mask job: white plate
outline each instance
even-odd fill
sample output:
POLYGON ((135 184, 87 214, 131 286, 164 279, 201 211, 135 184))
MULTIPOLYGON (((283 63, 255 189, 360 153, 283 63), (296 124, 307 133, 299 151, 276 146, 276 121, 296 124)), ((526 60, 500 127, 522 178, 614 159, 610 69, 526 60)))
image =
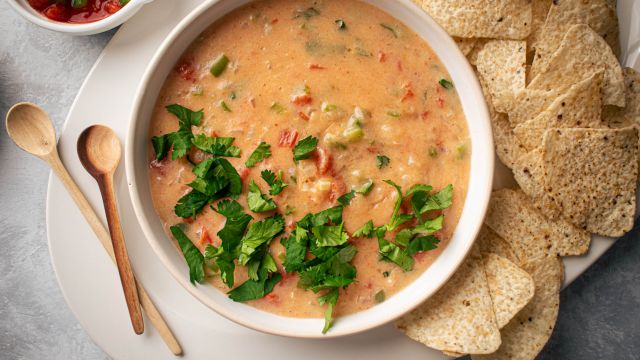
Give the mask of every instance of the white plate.
MULTIPOLYGON (((330 340, 300 340, 267 335, 243 328, 219 316, 192 297, 177 283, 155 256, 144 238, 133 213, 122 169, 115 176, 124 230, 132 262, 138 276, 185 348, 185 359, 234 357, 241 360, 251 357, 289 359, 363 358, 372 359, 439 359, 445 357, 402 336, 389 325, 355 336, 330 340)), ((148 321, 144 335, 136 336, 131 330, 116 270, 113 265, 59 181, 51 176, 47 200, 47 229, 52 262, 65 298, 71 309, 91 338, 111 357, 119 359, 174 359, 148 321)), ((68 169, 99 214, 103 213, 99 193, 94 181, 83 169, 75 153, 76 140, 82 130, 93 123, 102 123, 112 127, 123 140, 130 116, 134 91, 149 60, 160 43, 176 23, 201 1, 195 0, 158 0, 147 6, 121 28, 105 49, 86 79, 69 113, 59 144, 60 154, 68 169)), ((623 48, 629 56, 628 65, 640 66, 640 0, 621 0, 619 4, 623 48)), ((566 259, 566 283, 571 282, 611 246, 612 240, 596 237, 587 256, 566 259)), ((508 172, 498 166, 496 173, 496 188, 509 183, 508 172)))

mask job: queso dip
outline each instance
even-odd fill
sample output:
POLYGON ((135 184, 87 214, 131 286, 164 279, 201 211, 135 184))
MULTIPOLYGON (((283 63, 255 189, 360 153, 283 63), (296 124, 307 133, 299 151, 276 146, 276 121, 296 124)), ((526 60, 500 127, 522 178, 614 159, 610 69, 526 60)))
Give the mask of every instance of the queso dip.
POLYGON ((362 311, 384 301, 418 277, 437 257, 450 239, 460 216, 466 194, 471 146, 465 119, 454 84, 440 60, 418 35, 389 15, 361 1, 312 1, 264 0, 239 8, 211 26, 194 41, 168 76, 158 98, 150 126, 149 181, 155 208, 171 238, 185 255, 192 282, 208 282, 236 300, 275 314, 292 317, 326 317, 326 331, 335 316, 362 311))

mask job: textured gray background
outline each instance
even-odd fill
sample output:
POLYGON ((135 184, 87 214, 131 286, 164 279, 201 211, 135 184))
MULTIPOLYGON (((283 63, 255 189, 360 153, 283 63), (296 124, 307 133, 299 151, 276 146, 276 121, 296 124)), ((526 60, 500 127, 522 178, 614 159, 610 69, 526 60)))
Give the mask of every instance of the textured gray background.
MULTIPOLYGON (((38 160, 20 151, 1 129, 0 134, 0 288, 0 359, 101 359, 107 357, 87 336, 69 310, 60 292, 51 265, 46 241, 44 212, 48 169, 38 160)), ((546 359, 640 359, 640 244, 638 240, 638 228, 618 242, 609 252, 581 277, 562 293, 560 316, 552 339, 539 358, 546 359)), ((59 130, 81 83, 114 32, 88 37, 72 37, 41 29, 16 15, 5 1, 0 1, 0 113, 3 119, 10 105, 19 101, 32 101, 44 107, 50 114, 59 130)))

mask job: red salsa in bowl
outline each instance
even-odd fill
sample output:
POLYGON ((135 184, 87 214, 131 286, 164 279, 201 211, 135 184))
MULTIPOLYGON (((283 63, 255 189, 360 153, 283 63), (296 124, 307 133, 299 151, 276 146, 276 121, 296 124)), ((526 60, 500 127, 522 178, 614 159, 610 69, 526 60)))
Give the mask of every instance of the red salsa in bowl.
POLYGON ((127 4, 131 0, 28 0, 29 5, 50 20, 68 23, 88 23, 98 21, 108 17, 118 11, 127 4))

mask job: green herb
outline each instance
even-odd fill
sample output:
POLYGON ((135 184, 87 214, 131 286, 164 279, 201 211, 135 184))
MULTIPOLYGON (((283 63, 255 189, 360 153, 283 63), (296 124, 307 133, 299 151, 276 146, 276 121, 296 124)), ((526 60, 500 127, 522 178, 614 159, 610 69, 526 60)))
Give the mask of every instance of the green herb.
POLYGON ((270 148, 271 146, 267 143, 263 141, 257 147, 252 153, 244 164, 249 168, 254 167, 258 163, 271 156, 272 154, 270 148))
POLYGON ((442 78, 443 79, 440 79, 438 83, 444 88, 447 89, 451 89, 454 87, 453 83, 446 79, 442 78))
POLYGON ((283 114, 286 110, 286 108, 284 106, 277 102, 273 102, 270 108, 270 109, 278 114, 283 114))
POLYGON ((293 151, 294 160, 297 161, 309 158, 316 149, 318 142, 318 138, 311 136, 307 136, 307 137, 299 141, 294 148, 293 151))
POLYGON ((436 157, 438 154, 438 150, 435 146, 431 146, 429 149, 428 154, 432 157, 436 157))
POLYGON ((83 8, 87 6, 87 0, 71 0, 71 5, 74 9, 78 9, 83 8))
POLYGON ((232 145, 235 139, 232 137, 209 137, 204 134, 198 134, 193 137, 192 142, 195 147, 205 152, 216 156, 231 157, 240 157, 241 150, 237 147, 232 145))
POLYGON ((309 231, 297 224, 295 230, 289 238, 285 239, 283 238, 281 242, 285 247, 285 258, 283 265, 288 273, 289 272, 297 271, 303 268, 305 257, 307 253, 309 238, 309 231))
POLYGON ((229 94, 229 98, 232 100, 235 100, 237 97, 236 93, 233 91, 229 94))
POLYGON ((327 225, 317 226, 312 228, 312 232, 316 239, 316 243, 318 247, 322 247, 337 246, 341 245, 347 242, 349 238, 346 232, 343 231, 343 224, 338 225, 330 226, 327 225))
POLYGON ((391 117, 398 118, 400 118, 401 115, 399 111, 395 110, 388 110, 386 114, 391 117))
POLYGON ((369 179, 366 182, 358 188, 355 189, 355 192, 363 195, 367 195, 371 190, 373 186, 373 180, 369 179))
POLYGON ((408 245, 406 251, 411 256, 419 252, 426 251, 435 250, 440 241, 437 237, 430 235, 428 236, 422 236, 414 238, 408 245))
POLYGON ((353 233, 353 237, 370 237, 373 233, 375 229, 374 225, 372 221, 373 220, 370 220, 366 223, 360 228, 353 233))
POLYGON ((222 100, 219 102, 219 106, 224 110, 222 111, 228 112, 232 112, 232 111, 229 106, 228 106, 224 100, 222 100))
POLYGON ((282 280, 282 275, 276 272, 270 273, 265 269, 260 269, 258 280, 251 279, 240 285, 236 288, 228 292, 229 298, 234 301, 241 302, 262 298, 272 292, 276 284, 282 280))
POLYGON ((296 208, 291 206, 287 204, 286 206, 285 204, 285 212, 284 210, 285 215, 289 215, 293 214, 296 210, 296 208))
POLYGON ((412 230, 414 234, 418 234, 418 233, 427 235, 432 234, 442 229, 444 219, 444 215, 440 215, 434 219, 428 220, 416 226, 412 230))
POLYGON ((381 303, 385 301, 385 299, 386 299, 384 290, 380 290, 374 295, 374 299, 376 303, 381 303))
POLYGON ((389 165, 390 161, 390 158, 384 155, 377 155, 376 158, 376 164, 379 169, 381 169, 389 165))
POLYGON ((124 6, 129 3, 130 0, 119 0, 120 5, 123 6, 124 6))
POLYGON ((327 307, 325 311, 325 324, 321 333, 325 334, 329 330, 333 323, 332 312, 333 314, 333 308, 337 303, 339 295, 339 291, 338 288, 335 288, 318 298, 319 303, 322 305, 327 304, 327 307))
POLYGON ((463 144, 456 147, 456 155, 457 159, 461 160, 464 159, 464 158, 466 154, 466 146, 463 144))
POLYGON ((420 215, 432 210, 444 210, 452 205, 453 195, 453 185, 450 184, 435 194, 427 198, 424 204, 419 211, 420 215))
POLYGON ((382 274, 385 278, 390 276, 390 272, 388 271, 384 271, 382 274))
POLYGON ((313 7, 310 7, 304 10, 298 10, 294 16, 294 18, 304 17, 307 20, 313 17, 320 15, 320 13, 317 9, 313 7))
POLYGON ((227 67, 229 63, 229 59, 228 58, 225 54, 221 54, 218 58, 215 59, 210 69, 210 73, 215 77, 219 77, 225 70, 227 67))
POLYGON ((240 264, 245 265, 251 259, 251 255, 255 252, 258 247, 264 244, 268 244, 272 239, 283 231, 284 227, 284 219, 279 215, 274 215, 263 220, 250 224, 247 232, 241 241, 241 245, 239 259, 240 264))
POLYGON ((388 24, 381 23, 380 26, 385 29, 389 31, 395 38, 399 38, 400 36, 401 31, 400 30, 397 26, 388 25, 388 24))
POLYGON ((282 171, 279 171, 278 176, 270 170, 264 170, 260 173, 262 178, 270 187, 269 194, 273 195, 273 196, 277 195, 289 185, 284 183, 282 179, 282 171))
POLYGON ((345 21, 341 19, 338 19, 334 21, 337 26, 338 30, 344 30, 346 29, 346 25, 345 21))
POLYGON ((196 190, 193 190, 178 200, 177 205, 173 208, 176 215, 183 218, 195 217, 197 213, 207 204, 211 201, 210 197, 196 190))
POLYGON ((360 47, 356 47, 356 49, 355 50, 357 55, 365 57, 372 57, 373 55, 374 54, 369 51, 360 47))
POLYGON ((184 156, 191 147, 191 143, 193 136, 191 127, 200 125, 203 115, 203 110, 194 111, 177 104, 174 104, 166 106, 167 111, 177 117, 179 122, 179 129, 175 132, 152 138, 152 142, 156 153, 156 160, 164 159, 168 153, 169 148, 173 147, 172 154, 172 161, 184 156))
POLYGON ((153 144, 155 155, 156 153, 155 159, 160 160, 164 159, 167 155, 171 145, 168 138, 168 135, 163 135, 157 136, 152 137, 152 146, 153 144))
POLYGON ((189 268, 190 282, 195 285, 197 283, 202 283, 204 279, 204 256, 192 242, 184 233, 180 226, 175 225, 170 227, 173 236, 178 242, 185 259, 189 268))
POLYGON ((262 194, 259 188, 252 179, 248 186, 249 192, 247 196, 247 200, 249 208, 252 211, 258 213, 274 210, 278 207, 275 202, 266 195, 262 194))
POLYGON ((379 253, 384 260, 392 262, 401 267, 405 271, 412 271, 414 263, 414 259, 405 251, 397 245, 388 241, 384 237, 384 231, 380 231, 378 235, 379 253))
POLYGON ((348 192, 341 196, 337 199, 338 203, 342 205, 342 206, 346 206, 350 204, 351 200, 353 200, 354 197, 355 199, 356 191, 352 190, 353 191, 348 192))

